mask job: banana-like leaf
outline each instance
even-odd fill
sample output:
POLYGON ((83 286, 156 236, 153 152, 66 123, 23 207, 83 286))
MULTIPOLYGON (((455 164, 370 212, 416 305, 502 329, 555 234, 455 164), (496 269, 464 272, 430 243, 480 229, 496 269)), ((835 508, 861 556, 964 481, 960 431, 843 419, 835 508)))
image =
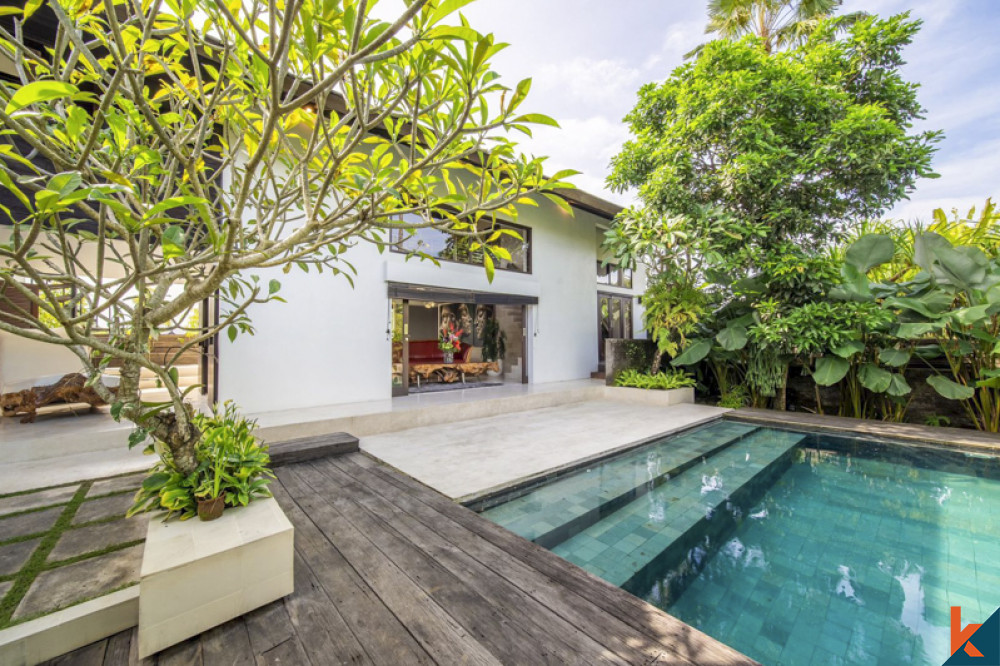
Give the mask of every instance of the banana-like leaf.
POLYGON ((723 348, 727 351, 735 351, 741 349, 746 346, 748 340, 747 329, 740 326, 727 326, 717 334, 716 339, 723 348))
POLYGON ((900 367, 905 365, 909 362, 911 355, 909 351, 892 348, 888 348, 880 350, 879 355, 879 361, 883 364, 892 367, 900 367))
POLYGON ((892 382, 893 374, 883 369, 872 363, 867 363, 862 365, 859 371, 859 379, 861 384, 870 391, 877 393, 882 393, 888 390, 892 382))
POLYGON ((938 330, 944 326, 943 322, 920 322, 916 323, 900 323, 896 332, 896 337, 907 339, 914 339, 921 338, 931 332, 938 330))
POLYGON ((845 258, 848 263, 857 269, 859 273, 864 274, 873 268, 887 262, 891 261, 894 255, 894 243, 890 236, 882 234, 869 234, 861 237, 847 249, 845 258))
POLYGON ((699 339, 692 340, 682 353, 671 361, 671 365, 680 366, 694 365, 705 358, 711 350, 712 342, 710 339, 699 339))
POLYGON ((972 398, 975 394, 975 390, 971 387, 960 384, 940 375, 935 375, 927 378, 927 383, 931 386, 944 398, 954 400, 963 400, 972 398))
POLYGON ((894 373, 889 386, 886 391, 887 394, 894 397, 901 397, 910 393, 912 389, 901 374, 894 373))
POLYGON ((858 353, 862 353, 865 349, 865 345, 859 341, 849 341, 844 344, 832 350, 834 354, 842 358, 847 359, 853 355, 858 353))
POLYGON ((821 386, 832 386, 844 378, 850 368, 850 363, 842 358, 835 356, 825 356, 816 360, 816 368, 813 374, 814 381, 821 386))
POLYGON ((982 304, 956 310, 951 313, 952 318, 959 324, 968 326, 988 318, 987 311, 991 305, 987 304, 982 304))

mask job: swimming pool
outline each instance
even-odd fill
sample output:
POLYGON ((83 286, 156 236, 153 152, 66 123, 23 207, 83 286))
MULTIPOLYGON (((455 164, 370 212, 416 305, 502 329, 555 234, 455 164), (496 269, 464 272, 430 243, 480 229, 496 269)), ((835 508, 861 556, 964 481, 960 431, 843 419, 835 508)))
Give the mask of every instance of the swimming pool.
POLYGON ((685 433, 660 440, 531 487, 474 505, 483 515, 766 664, 940 664, 949 657, 949 607, 962 606, 963 624, 983 622, 1000 604, 1000 463, 997 458, 935 447, 764 427, 725 419, 685 433))

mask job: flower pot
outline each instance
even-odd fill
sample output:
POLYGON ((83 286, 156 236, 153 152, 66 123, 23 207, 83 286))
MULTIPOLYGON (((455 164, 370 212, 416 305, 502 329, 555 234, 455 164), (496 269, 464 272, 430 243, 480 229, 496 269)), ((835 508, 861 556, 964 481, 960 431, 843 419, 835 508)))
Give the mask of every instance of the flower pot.
POLYGON ((503 372, 503 360, 496 360, 498 370, 487 369, 486 373, 488 377, 495 378, 501 376, 503 372))
POLYGON ((444 362, 445 363, 450 364, 454 362, 454 353, 452 352, 444 352, 443 356, 444 362))
POLYGON ((205 521, 209 521, 217 519, 222 516, 225 505, 223 496, 212 499, 198 500, 198 515, 200 520, 205 521))

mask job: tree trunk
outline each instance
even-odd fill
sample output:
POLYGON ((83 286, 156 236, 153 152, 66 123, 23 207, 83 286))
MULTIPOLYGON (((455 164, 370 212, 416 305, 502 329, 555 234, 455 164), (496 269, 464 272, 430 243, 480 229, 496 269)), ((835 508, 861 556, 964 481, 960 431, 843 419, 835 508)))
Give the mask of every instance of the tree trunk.
POLYGON ((662 361, 663 351, 657 346, 653 359, 651 366, 650 374, 656 374, 659 372, 662 361))
POLYGON ((788 382, 789 366, 786 364, 784 368, 782 383, 776 392, 774 399, 774 409, 780 411, 785 411, 787 404, 787 386, 788 382))
MULTIPOLYGON (((197 467, 196 447, 201 437, 201 433, 190 420, 194 410, 190 404, 181 402, 179 388, 170 381, 163 382, 175 405, 174 410, 165 410, 151 414, 145 414, 139 395, 139 389, 142 365, 135 359, 128 359, 123 362, 120 373, 121 379, 117 398, 122 404, 121 415, 147 431, 150 435, 167 446, 175 465, 180 472, 186 475, 193 473, 197 467), (183 414, 177 411, 177 404, 183 404, 183 414)), ((136 342, 135 335, 129 345, 129 351, 137 355, 145 353, 144 346, 136 342)))

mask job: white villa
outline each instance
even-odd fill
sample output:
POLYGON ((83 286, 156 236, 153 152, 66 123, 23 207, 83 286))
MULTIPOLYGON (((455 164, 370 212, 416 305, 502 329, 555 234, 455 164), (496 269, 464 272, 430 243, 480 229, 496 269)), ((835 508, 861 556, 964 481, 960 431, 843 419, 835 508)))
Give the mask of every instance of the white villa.
MULTIPOLYGON (((208 401, 233 400, 248 413, 379 400, 414 392, 461 386, 492 385, 499 383, 547 383, 586 378, 603 369, 603 339, 642 336, 641 309, 636 297, 644 291, 644 272, 602 265, 600 247, 604 232, 620 207, 580 190, 561 190, 575 212, 571 217, 541 196, 537 207, 522 206, 515 228, 523 240, 505 236, 512 260, 498 265, 493 282, 488 282, 479 256, 456 247, 447 233, 426 228, 400 241, 405 250, 420 250, 441 260, 439 266, 390 250, 381 255, 373 245, 362 244, 349 250, 347 258, 357 269, 353 287, 343 276, 295 272, 261 276, 279 278, 286 302, 256 306, 250 313, 257 333, 240 336, 233 343, 223 335, 180 368, 187 383, 202 383, 208 401), (450 323, 462 331, 462 360, 474 364, 466 374, 434 372, 440 330, 450 323), (480 369, 483 320, 495 315, 508 343, 500 377, 480 369)), ((0 391, 80 369, 70 351, 0 333, 0 391)), ((158 343, 167 351, 170 339, 158 343)), ((204 311, 212 317, 211 303, 204 311)))

